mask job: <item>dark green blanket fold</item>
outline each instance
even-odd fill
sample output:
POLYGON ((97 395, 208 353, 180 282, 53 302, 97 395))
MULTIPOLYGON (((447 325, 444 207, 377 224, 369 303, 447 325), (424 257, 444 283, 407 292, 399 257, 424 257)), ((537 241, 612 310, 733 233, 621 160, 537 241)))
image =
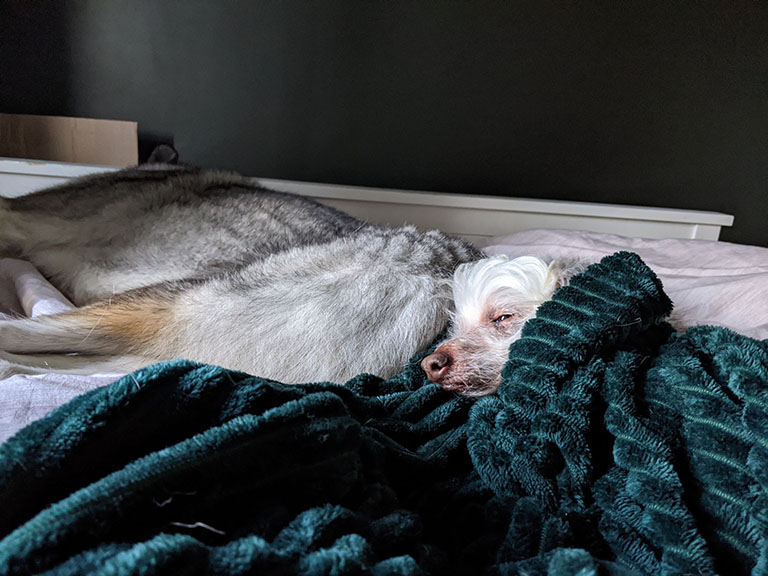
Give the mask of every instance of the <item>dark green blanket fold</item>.
POLYGON ((602 574, 768 574, 768 345, 720 328, 700 327, 678 335, 662 321, 672 307, 657 278, 634 253, 618 253, 587 269, 543 307, 511 348, 499 394, 469 403, 426 382, 416 360, 389 382, 363 374, 342 387, 323 383, 289 386, 218 368, 179 362, 151 367, 77 398, 0 446, 0 574, 602 574))

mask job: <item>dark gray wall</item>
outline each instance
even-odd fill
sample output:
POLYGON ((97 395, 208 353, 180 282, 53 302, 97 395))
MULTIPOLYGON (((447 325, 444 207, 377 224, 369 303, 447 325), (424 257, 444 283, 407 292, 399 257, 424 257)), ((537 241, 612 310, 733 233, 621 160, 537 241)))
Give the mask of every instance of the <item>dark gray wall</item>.
POLYGON ((183 161, 200 165, 233 168, 250 175, 390 187, 705 209, 735 213, 735 227, 723 233, 722 239, 768 246, 768 1, 633 1, 551 2, 536 0, 498 2, 398 1, 294 1, 224 2, 136 0, 132 1, 31 2, 17 0, 0 3, 0 110, 8 112, 77 115, 137 120, 143 133, 172 134, 183 161))

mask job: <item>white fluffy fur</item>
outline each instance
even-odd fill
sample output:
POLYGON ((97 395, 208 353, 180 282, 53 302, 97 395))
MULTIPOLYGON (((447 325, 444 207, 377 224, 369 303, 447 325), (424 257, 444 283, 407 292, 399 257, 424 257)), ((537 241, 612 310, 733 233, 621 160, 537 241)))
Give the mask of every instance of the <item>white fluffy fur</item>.
POLYGON ((459 266, 455 272, 453 289, 455 310, 453 314, 449 338, 440 344, 433 354, 424 359, 422 366, 430 379, 446 388, 467 396, 478 396, 495 392, 500 382, 500 374, 507 357, 510 344, 519 338, 524 322, 534 316, 539 305, 550 299, 557 288, 579 269, 580 265, 554 261, 546 262, 538 258, 529 256, 513 259, 500 255, 459 266))
POLYGON ((525 256, 510 260, 507 256, 499 255, 479 261, 479 262, 460 265, 455 272, 453 291, 456 310, 454 322, 457 331, 464 331, 473 326, 478 325, 491 309, 503 309, 510 308, 516 311, 520 308, 530 305, 536 306, 550 298, 556 287, 560 277, 559 266, 556 262, 547 263, 536 257, 525 256))

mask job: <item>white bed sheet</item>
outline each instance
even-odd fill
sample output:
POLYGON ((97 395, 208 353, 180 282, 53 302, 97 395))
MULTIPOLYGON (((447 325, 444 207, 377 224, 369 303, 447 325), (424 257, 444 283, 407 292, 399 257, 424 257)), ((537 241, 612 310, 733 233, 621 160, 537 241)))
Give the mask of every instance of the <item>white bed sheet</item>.
MULTIPOLYGON (((0 444, 18 430, 80 394, 110 383, 119 378, 123 374, 111 373, 100 373, 87 376, 80 376, 53 373, 40 375, 15 374, 0 381, 0 444)), ((15 317, 22 316, 32 317, 63 312, 75 307, 28 262, 11 259, 0 259, 0 315, 15 317)))

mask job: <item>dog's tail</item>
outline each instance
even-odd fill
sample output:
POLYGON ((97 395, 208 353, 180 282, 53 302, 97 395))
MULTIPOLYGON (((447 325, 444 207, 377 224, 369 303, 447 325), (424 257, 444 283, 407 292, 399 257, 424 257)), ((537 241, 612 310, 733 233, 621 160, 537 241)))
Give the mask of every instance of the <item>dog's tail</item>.
POLYGON ((72 354, 118 355, 135 354, 143 356, 155 356, 159 348, 166 347, 174 335, 165 333, 172 321, 175 298, 172 291, 152 290, 136 290, 117 296, 114 300, 106 301, 66 312, 29 319, 0 321, 0 350, 17 354, 72 354))

